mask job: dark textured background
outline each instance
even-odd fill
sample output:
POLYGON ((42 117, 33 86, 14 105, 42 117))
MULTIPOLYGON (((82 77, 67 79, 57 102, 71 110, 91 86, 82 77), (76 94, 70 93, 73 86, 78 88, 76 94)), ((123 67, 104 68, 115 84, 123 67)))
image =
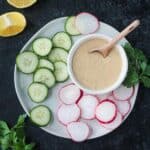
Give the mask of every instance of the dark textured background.
MULTIPOLYGON (((82 11, 87 11, 92 13, 96 15, 101 20, 115 27, 120 30, 129 23, 135 18, 141 19, 141 26, 134 32, 128 36, 128 40, 135 46, 143 50, 147 56, 150 56, 150 0, 39 0, 39 2, 32 7, 26 9, 20 10, 14 8, 8 5, 5 0, 0 0, 0 14, 4 13, 8 11, 12 11, 16 10, 22 12, 26 17, 28 22, 28 26, 24 32, 19 35, 15 37, 9 38, 0 38, 0 119, 5 120, 11 125, 14 124, 19 114, 24 113, 24 112, 17 98, 14 87, 13 78, 13 74, 16 54, 18 53, 23 46, 30 38, 34 33, 49 21, 58 17, 72 15, 76 14, 82 11)), ((37 143, 37 150, 105 150, 150 150, 150 90, 140 87, 140 89, 136 103, 135 107, 130 115, 126 121, 116 130, 112 133, 103 137, 88 141, 78 144, 74 143, 70 140, 63 139, 46 133, 39 128, 32 126, 28 121, 26 129, 27 136, 29 141, 33 141, 37 143)))

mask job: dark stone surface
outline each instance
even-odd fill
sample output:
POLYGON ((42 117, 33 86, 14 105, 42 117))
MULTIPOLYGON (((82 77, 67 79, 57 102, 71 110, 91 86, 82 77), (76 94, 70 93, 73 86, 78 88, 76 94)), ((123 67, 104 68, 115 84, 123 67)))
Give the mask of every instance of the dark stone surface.
MULTIPOLYGON (((0 38, 0 119, 5 120, 11 125, 15 122, 19 114, 24 113, 24 112, 17 98, 14 87, 13 78, 13 74, 16 54, 19 52, 22 47, 36 31, 49 21, 58 17, 76 14, 82 11, 87 11, 92 13, 96 15, 101 20, 107 23, 112 25, 120 30, 129 23, 135 18, 141 19, 141 26, 134 32, 128 36, 128 40, 135 46, 143 50, 147 56, 150 56, 150 0, 40 0, 37 4, 30 8, 19 10, 9 6, 5 0, 0 0, 0 14, 8 11, 12 11, 16 10, 22 12, 26 17, 28 22, 28 26, 25 31, 21 34, 15 37, 7 38, 0 38)), ((140 87, 140 89, 136 103, 136 104, 132 112, 126 121, 116 130, 109 135, 82 143, 78 144, 71 141, 48 134, 39 128, 32 126, 28 121, 26 129, 27 136, 29 141, 33 141, 37 143, 37 150, 64 150, 68 149, 73 150, 150 150, 150 90, 140 87)))

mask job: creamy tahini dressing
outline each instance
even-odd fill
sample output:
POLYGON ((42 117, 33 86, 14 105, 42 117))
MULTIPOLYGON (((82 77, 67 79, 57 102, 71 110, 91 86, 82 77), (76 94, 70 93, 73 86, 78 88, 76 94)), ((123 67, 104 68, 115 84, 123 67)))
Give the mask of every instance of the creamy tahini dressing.
POLYGON ((105 89, 109 87, 115 83, 121 73, 122 61, 120 54, 117 50, 117 47, 114 47, 114 48, 109 55, 105 58, 100 54, 96 52, 97 53, 89 53, 89 50, 96 48, 101 47, 108 43, 108 41, 104 39, 92 39, 82 43, 76 51, 73 57, 73 61, 72 65, 74 74, 76 79, 85 87, 92 90, 100 90, 105 89))

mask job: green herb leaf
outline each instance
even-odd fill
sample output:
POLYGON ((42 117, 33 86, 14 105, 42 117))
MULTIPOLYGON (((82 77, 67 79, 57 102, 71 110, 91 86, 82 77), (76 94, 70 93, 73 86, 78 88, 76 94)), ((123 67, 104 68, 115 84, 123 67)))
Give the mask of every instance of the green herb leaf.
POLYGON ((25 135, 24 131, 25 121, 26 115, 20 115, 16 124, 17 125, 14 125, 10 130, 8 127, 7 123, 3 121, 0 121, 0 145, 2 150, 6 150, 10 149, 15 150, 33 150, 34 148, 35 143, 34 145, 34 143, 28 144, 26 144, 25 139, 25 135))
POLYGON ((150 78, 146 76, 142 76, 141 79, 142 82, 145 87, 150 88, 150 78))
POLYGON ((142 62, 140 66, 142 70, 143 73, 147 67, 147 63, 146 62, 142 62))
POLYGON ((148 60, 147 59, 143 52, 143 51, 140 50, 136 48, 134 49, 135 53, 135 57, 139 60, 138 61, 147 63, 148 60))
POLYGON ((12 128, 19 128, 24 126, 26 115, 24 114, 25 115, 20 115, 18 119, 17 124, 12 128))
POLYGON ((143 83, 145 87, 150 87, 149 85, 150 75, 150 65, 148 65, 149 60, 146 57, 143 52, 143 51, 140 50, 132 47, 129 43, 126 43, 124 46, 124 48, 126 52, 128 59, 128 64, 129 64, 127 76, 123 84, 128 87, 134 86, 135 85, 139 82, 143 83))
POLYGON ((147 65, 146 69, 144 71, 144 75, 150 76, 150 65, 147 65))
POLYGON ((35 143, 30 143, 32 144, 29 144, 25 146, 25 150, 33 150, 34 146, 35 148, 35 143))
POLYGON ((133 47, 132 47, 130 43, 126 43, 124 46, 124 48, 128 57, 128 59, 132 59, 131 60, 135 57, 135 51, 133 47))
POLYGON ((24 138, 25 134, 24 131, 24 127, 26 115, 20 115, 18 119, 17 123, 12 129, 12 131, 15 131, 17 137, 20 138, 24 138))
POLYGON ((130 87, 135 85, 139 82, 139 78, 137 72, 136 73, 135 69, 130 70, 128 71, 126 79, 125 79, 123 84, 127 87, 130 87))
POLYGON ((0 136, 4 136, 10 132, 10 130, 6 122, 2 121, 0 121, 0 136))
POLYGON ((2 150, 6 150, 10 147, 11 139, 9 134, 5 135, 5 136, 0 138, 0 143, 2 150))

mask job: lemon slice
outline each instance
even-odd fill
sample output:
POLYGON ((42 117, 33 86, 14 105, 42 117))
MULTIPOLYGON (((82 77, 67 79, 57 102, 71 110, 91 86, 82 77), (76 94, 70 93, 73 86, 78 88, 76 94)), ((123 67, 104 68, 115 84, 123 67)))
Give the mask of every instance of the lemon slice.
POLYGON ((36 4, 37 0, 7 0, 8 3, 12 6, 18 8, 26 8, 32 6, 35 2, 36 4))
POLYGON ((16 12, 10 12, 6 13, 0 16, 0 36, 5 37, 13 36, 18 34, 23 31, 26 26, 26 20, 23 14, 16 12))

